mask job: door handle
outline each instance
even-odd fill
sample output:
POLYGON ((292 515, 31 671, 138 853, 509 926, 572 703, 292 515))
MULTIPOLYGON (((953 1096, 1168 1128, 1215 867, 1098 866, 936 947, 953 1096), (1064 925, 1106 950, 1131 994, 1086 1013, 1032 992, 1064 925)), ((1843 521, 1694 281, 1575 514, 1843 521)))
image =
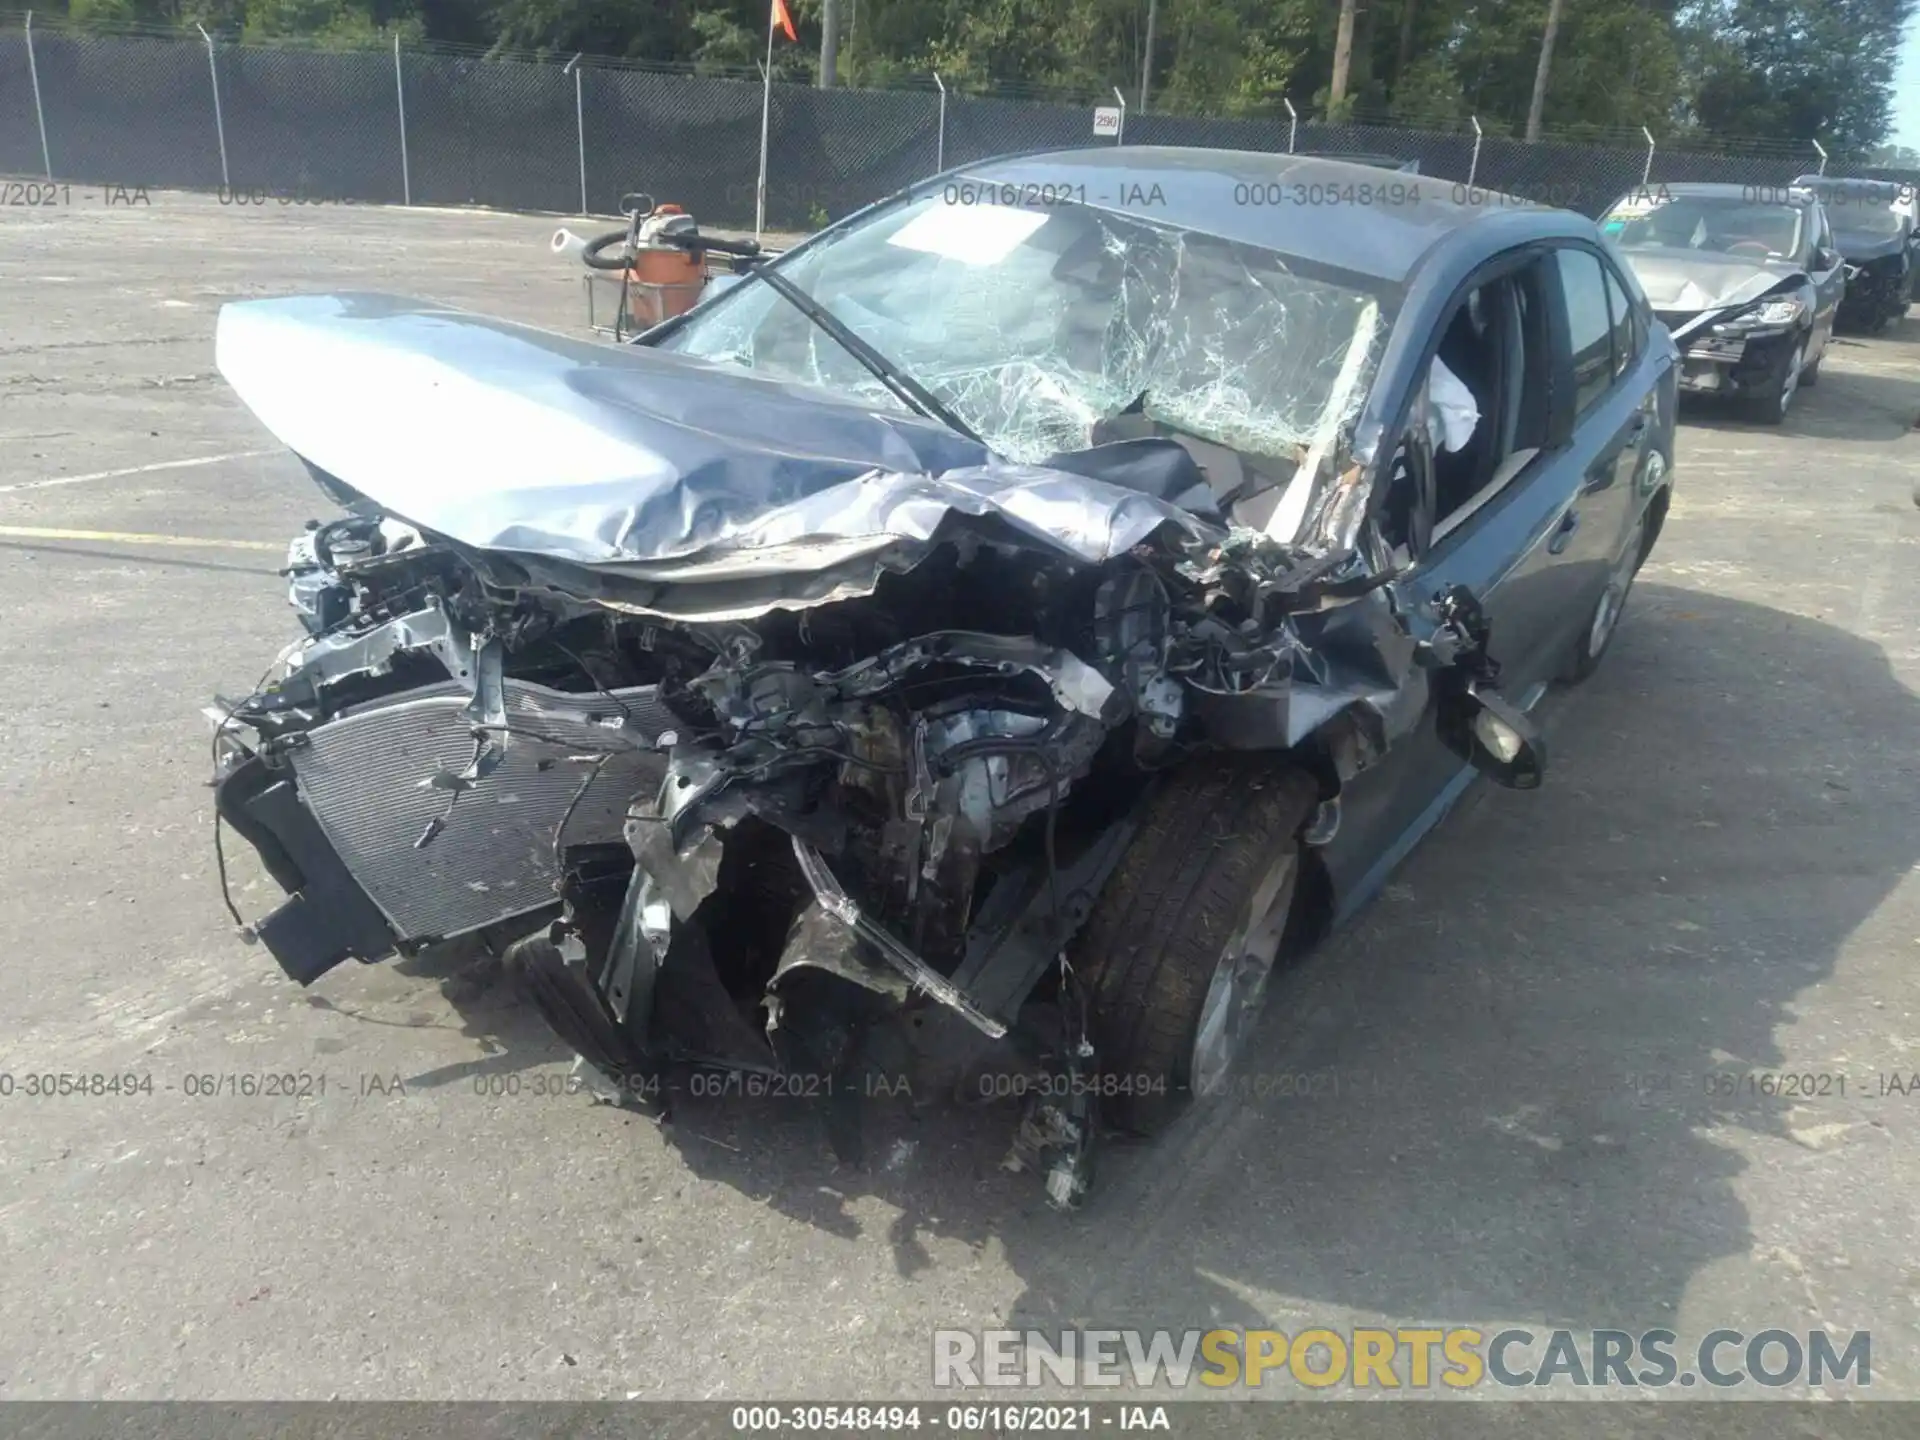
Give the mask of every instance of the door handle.
POLYGON ((1548 545, 1550 553, 1557 554, 1562 553, 1567 547, 1580 523, 1580 516, 1577 509, 1570 509, 1563 515, 1555 529, 1548 545))

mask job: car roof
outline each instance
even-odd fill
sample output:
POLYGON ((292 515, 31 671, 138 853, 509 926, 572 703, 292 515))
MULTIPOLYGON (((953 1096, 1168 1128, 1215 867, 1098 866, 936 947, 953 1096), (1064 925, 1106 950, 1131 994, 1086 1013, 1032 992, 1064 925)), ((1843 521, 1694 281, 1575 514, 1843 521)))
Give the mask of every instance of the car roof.
POLYGON ((1895 181, 1865 177, 1830 177, 1815 175, 1804 175, 1795 179, 1794 186, 1808 189, 1817 195, 1833 193, 1892 201, 1904 198, 1914 187, 1895 181))
POLYGON ((1376 152, 1328 151, 1291 152, 1301 157, 1328 159, 1411 173, 1417 171, 1419 162, 1413 159, 1376 152))
POLYGON ((1635 188, 1627 194, 1653 193, 1676 198, 1686 196, 1743 200, 1750 203, 1788 205, 1803 209, 1816 202, 1817 196, 1799 185, 1710 182, 1673 182, 1661 181, 1635 188))
POLYGON ((1104 146, 995 158, 950 171, 944 183, 978 180, 1044 196, 1059 191, 1070 201, 1273 251, 1286 256, 1399 284, 1404 283, 1427 252, 1444 239, 1477 226, 1488 226, 1503 247, 1537 236, 1594 237, 1594 225, 1582 216, 1431 178, 1395 174, 1367 164, 1286 153, 1147 146, 1104 146))

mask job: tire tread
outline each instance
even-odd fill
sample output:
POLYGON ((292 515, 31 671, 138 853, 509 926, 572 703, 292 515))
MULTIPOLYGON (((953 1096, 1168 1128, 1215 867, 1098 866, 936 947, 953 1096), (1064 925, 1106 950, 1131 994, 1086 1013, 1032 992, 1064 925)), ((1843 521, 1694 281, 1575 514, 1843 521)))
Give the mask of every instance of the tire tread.
POLYGON ((1108 1101, 1109 1118, 1127 1129, 1152 1130, 1174 1115, 1186 1097, 1188 1052, 1214 966, 1262 869, 1258 862, 1278 850, 1292 848, 1317 799, 1317 781, 1304 771, 1266 756, 1207 756, 1170 775, 1149 802, 1141 826, 1073 949, 1076 968, 1091 981, 1096 1046, 1103 1070, 1121 1076, 1148 1074, 1167 1083, 1165 1095, 1117 1095, 1108 1101))

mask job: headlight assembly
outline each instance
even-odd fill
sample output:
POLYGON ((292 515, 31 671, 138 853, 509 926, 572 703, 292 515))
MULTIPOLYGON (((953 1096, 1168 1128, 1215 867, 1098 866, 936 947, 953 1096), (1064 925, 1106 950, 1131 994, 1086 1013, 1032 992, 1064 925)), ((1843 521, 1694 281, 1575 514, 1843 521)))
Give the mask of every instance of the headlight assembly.
POLYGON ((1781 297, 1763 302, 1750 310, 1712 327, 1713 333, 1722 335, 1747 333, 1761 328, 1789 326, 1798 323, 1809 311, 1805 301, 1798 297, 1781 297))

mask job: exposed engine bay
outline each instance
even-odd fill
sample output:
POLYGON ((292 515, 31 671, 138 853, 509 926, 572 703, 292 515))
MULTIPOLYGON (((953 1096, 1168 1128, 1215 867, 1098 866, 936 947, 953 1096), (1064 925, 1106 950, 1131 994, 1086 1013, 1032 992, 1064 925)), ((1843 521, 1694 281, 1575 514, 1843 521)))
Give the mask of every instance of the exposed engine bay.
MULTIPOLYGON (((1492 685, 1484 625, 1464 591, 1436 613, 1403 614, 1390 569, 1372 549, 1290 543, 1222 515, 1191 452, 1165 437, 1113 441, 1038 467, 1001 466, 980 455, 898 476, 869 461, 851 481, 801 481, 797 447, 782 465, 745 533, 766 543, 591 566, 548 537, 590 513, 582 486, 467 502, 447 490, 400 515, 356 487, 396 449, 341 450, 269 369, 253 370, 236 315, 275 323, 294 302, 255 302, 222 315, 222 368, 349 514, 297 537, 288 555, 289 596, 305 630, 251 694, 213 710, 219 816, 252 844, 290 899, 252 929, 293 980, 310 985, 347 958, 369 962, 474 936, 497 948, 543 1013, 613 1095, 657 1104, 663 1082, 692 1071, 837 1077, 829 1131, 842 1154, 858 1153, 858 1076, 911 1075, 916 1095, 989 1065, 1036 1067, 1074 1080, 1035 1094, 1015 1143, 1061 1205, 1084 1191, 1098 1070, 1087 984, 1103 958, 1075 947, 1158 784, 1196 755, 1264 751, 1293 776, 1286 843, 1337 823, 1337 791, 1420 720, 1430 695, 1492 685), (797 513, 835 516, 847 539, 819 523, 782 523, 797 513), (483 540, 451 534, 472 513, 483 540)), ((660 397, 683 370, 710 394, 752 383, 638 356, 622 422, 645 428, 647 457, 676 455, 660 397)), ((341 380, 366 387, 363 431, 378 434, 380 376, 347 355, 341 380)), ((727 468, 679 460, 685 476, 752 473, 755 453, 730 445, 727 468)), ((829 412, 850 454, 869 414, 829 412)), ((897 456, 910 426, 888 418, 877 441, 897 456)), ((1338 486, 1314 513, 1335 516, 1357 498, 1338 486)), ((483 430, 470 439, 476 466, 500 443, 483 430)), ((682 487, 679 512, 713 533, 682 487)))

